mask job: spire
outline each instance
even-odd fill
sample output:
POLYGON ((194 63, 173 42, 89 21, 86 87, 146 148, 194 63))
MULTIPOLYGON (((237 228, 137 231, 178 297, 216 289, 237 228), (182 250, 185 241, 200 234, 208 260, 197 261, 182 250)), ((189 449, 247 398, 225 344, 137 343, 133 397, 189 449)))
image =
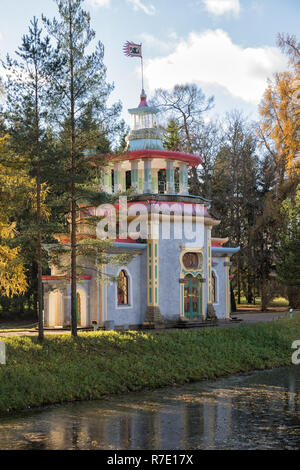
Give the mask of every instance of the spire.
POLYGON ((148 107, 147 100, 147 96, 144 89, 143 88, 140 96, 140 101, 141 99, 139 106, 138 106, 139 108, 148 107))

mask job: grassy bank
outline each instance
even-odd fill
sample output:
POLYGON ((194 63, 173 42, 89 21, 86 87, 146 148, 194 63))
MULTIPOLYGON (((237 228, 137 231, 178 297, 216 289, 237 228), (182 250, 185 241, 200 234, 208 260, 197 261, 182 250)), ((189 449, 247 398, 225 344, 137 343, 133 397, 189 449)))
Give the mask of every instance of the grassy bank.
POLYGON ((7 346, 7 366, 0 366, 0 412, 67 401, 96 399, 108 394, 152 388, 198 380, 215 378, 219 376, 258 369, 277 367, 291 364, 292 342, 300 338, 300 318, 291 320, 286 319, 268 323, 224 329, 180 330, 161 332, 115 332, 81 333, 76 341, 67 335, 48 336, 43 345, 39 345, 36 338, 22 337, 12 337, 3 339, 7 346))

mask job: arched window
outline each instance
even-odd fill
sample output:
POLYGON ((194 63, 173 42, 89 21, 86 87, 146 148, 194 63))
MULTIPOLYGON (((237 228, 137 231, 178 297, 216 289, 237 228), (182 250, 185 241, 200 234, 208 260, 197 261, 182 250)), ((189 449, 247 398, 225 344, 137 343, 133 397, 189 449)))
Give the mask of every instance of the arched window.
POLYGON ((213 303, 216 303, 217 301, 217 281, 216 276, 214 271, 212 271, 212 299, 213 303))
POLYGON ((192 252, 188 252, 186 253, 185 253, 182 260, 183 260, 184 267, 187 269, 197 269, 199 266, 199 255, 196 253, 192 252))
POLYGON ((122 270, 119 275, 118 282, 117 292, 118 298, 118 305, 129 305, 129 279, 128 275, 125 270, 122 270))

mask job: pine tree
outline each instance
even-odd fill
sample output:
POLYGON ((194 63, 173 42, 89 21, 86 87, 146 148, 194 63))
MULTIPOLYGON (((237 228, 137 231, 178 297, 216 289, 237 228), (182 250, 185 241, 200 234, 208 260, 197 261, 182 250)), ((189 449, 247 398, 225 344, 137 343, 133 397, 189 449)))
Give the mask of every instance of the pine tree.
POLYGON ((182 148, 181 143, 180 130, 177 122, 173 119, 172 118, 169 122, 164 135, 164 140, 163 144, 165 149, 171 151, 180 151, 182 148))
POLYGON ((45 119, 47 115, 45 104, 45 95, 48 87, 46 77, 46 65, 50 58, 51 51, 49 37, 43 38, 41 29, 38 24, 38 20, 34 17, 30 24, 28 34, 23 36, 21 45, 16 53, 20 60, 13 60, 8 56, 5 66, 7 73, 6 89, 7 97, 6 118, 11 124, 11 133, 14 137, 15 149, 28 157, 29 170, 35 175, 36 187, 36 199, 35 203, 36 211, 36 226, 33 230, 36 241, 36 250, 37 274, 38 320, 39 328, 39 339, 44 340, 43 321, 42 250, 42 225, 43 221, 41 205, 42 181, 41 171, 43 146, 42 142, 45 132, 45 119))
POLYGON ((93 53, 87 53, 95 34, 90 25, 90 15, 82 9, 83 0, 55 0, 58 7, 59 19, 50 20, 43 18, 45 24, 51 37, 57 44, 57 61, 53 63, 49 75, 51 86, 51 95, 48 103, 52 108, 52 116, 59 131, 62 152, 69 156, 69 175, 65 180, 68 184, 69 189, 68 194, 71 232, 71 323, 73 336, 77 336, 76 294, 77 290, 77 258, 80 253, 85 254, 91 250, 96 250, 96 240, 87 240, 85 245, 77 242, 78 222, 79 213, 83 214, 82 205, 87 203, 95 205, 103 200, 103 196, 92 183, 96 183, 96 179, 90 180, 91 172, 91 166, 85 155, 85 149, 96 149, 99 142, 99 129, 103 130, 105 135, 113 135, 117 129, 116 122, 122 106, 118 103, 109 109, 106 103, 109 95, 113 87, 106 82, 106 69, 103 63, 104 50, 103 46, 99 41, 93 53))

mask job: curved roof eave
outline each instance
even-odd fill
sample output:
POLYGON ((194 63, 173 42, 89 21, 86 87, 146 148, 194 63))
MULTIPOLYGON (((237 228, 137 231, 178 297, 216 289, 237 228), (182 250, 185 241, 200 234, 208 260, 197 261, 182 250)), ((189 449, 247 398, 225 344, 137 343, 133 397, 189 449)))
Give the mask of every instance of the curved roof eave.
POLYGON ((165 159, 181 161, 187 163, 191 166, 197 166, 202 164, 202 160, 200 156, 195 155, 183 152, 170 151, 166 150, 152 149, 143 149, 141 150, 135 150, 123 153, 120 158, 124 159, 133 160, 143 158, 161 158, 165 159))
POLYGON ((137 108, 128 109, 129 114, 157 114, 161 111, 158 108, 146 106, 142 106, 137 108))
POLYGON ((239 252, 240 251, 240 247, 233 248, 227 247, 212 247, 212 253, 218 254, 222 254, 230 256, 235 254, 239 252))

